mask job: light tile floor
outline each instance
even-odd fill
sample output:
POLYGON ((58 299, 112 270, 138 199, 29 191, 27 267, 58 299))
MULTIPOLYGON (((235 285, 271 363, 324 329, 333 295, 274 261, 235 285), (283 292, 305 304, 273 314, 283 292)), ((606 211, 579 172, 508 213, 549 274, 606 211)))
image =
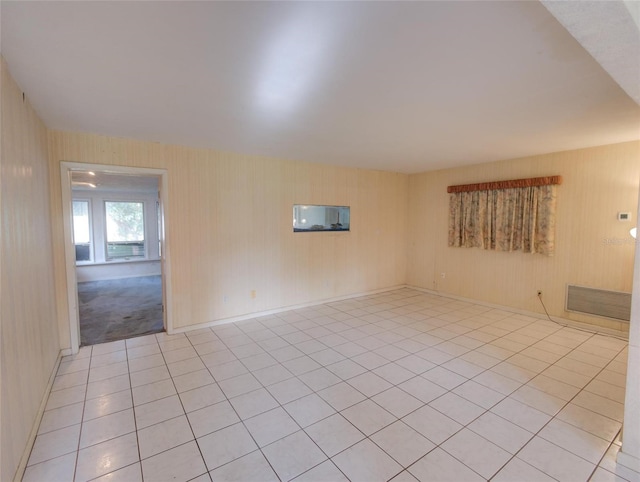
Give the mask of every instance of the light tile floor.
POLYGON ((563 327, 551 322, 408 289, 394 291, 171 336, 159 334, 88 347, 61 362, 23 481, 227 481, 436 481, 639 481, 638 475, 616 465, 623 409, 627 343, 619 339, 563 327))

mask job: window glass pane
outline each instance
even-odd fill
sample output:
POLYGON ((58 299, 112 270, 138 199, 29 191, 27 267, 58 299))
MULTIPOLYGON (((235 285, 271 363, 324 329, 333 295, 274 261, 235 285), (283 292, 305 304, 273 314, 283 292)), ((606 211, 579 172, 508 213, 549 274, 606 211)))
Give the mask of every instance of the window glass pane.
POLYGON ((73 201, 73 235, 76 253, 76 261, 91 261, 91 242, 90 231, 89 208, 89 201, 73 201))
POLYGON ((105 202, 106 219, 107 255, 107 259, 122 258, 145 257, 144 220, 143 208, 144 206, 142 202, 105 202))
POLYGON ((350 231, 350 206, 312 205, 293 205, 293 227, 294 232, 333 231, 350 231))

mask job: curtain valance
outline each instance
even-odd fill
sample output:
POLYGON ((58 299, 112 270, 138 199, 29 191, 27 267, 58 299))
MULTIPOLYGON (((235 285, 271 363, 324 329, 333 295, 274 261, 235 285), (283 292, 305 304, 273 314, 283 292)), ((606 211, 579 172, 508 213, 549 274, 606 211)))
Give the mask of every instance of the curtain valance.
POLYGON ((514 188, 533 187, 547 185, 557 185, 562 183, 562 176, 550 176, 542 177, 500 181, 448 186, 447 189, 447 193, 466 192, 514 188))

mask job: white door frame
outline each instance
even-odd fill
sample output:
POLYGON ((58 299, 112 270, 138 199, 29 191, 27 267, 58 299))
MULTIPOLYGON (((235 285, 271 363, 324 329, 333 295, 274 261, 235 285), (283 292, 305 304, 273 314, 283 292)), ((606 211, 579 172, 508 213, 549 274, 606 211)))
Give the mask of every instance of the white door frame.
POLYGON ((155 176, 159 178, 160 218, 162 228, 159 235, 161 246, 161 259, 163 310, 163 323, 165 330, 169 333, 173 332, 172 318, 170 252, 166 236, 168 221, 168 173, 166 169, 145 168, 72 162, 62 161, 60 165, 61 171, 61 187, 63 214, 63 220, 67 293, 70 335, 70 348, 71 354, 77 353, 80 345, 80 333, 75 251, 72 233, 72 195, 71 172, 76 171, 96 171, 117 174, 155 176))

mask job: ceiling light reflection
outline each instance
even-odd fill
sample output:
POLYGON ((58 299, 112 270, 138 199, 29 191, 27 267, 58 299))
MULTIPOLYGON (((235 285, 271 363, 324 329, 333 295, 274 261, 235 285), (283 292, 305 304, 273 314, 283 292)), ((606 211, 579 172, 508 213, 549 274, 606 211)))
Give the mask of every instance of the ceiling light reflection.
POLYGON ((333 9, 326 5, 301 4, 298 8, 294 9, 285 21, 278 25, 271 42, 267 46, 263 59, 262 66, 258 72, 259 83, 256 92, 257 106, 267 114, 287 114, 303 103, 313 90, 314 84, 322 81, 323 73, 327 66, 328 55, 337 41, 336 29, 341 22, 337 22, 328 15, 333 9))

